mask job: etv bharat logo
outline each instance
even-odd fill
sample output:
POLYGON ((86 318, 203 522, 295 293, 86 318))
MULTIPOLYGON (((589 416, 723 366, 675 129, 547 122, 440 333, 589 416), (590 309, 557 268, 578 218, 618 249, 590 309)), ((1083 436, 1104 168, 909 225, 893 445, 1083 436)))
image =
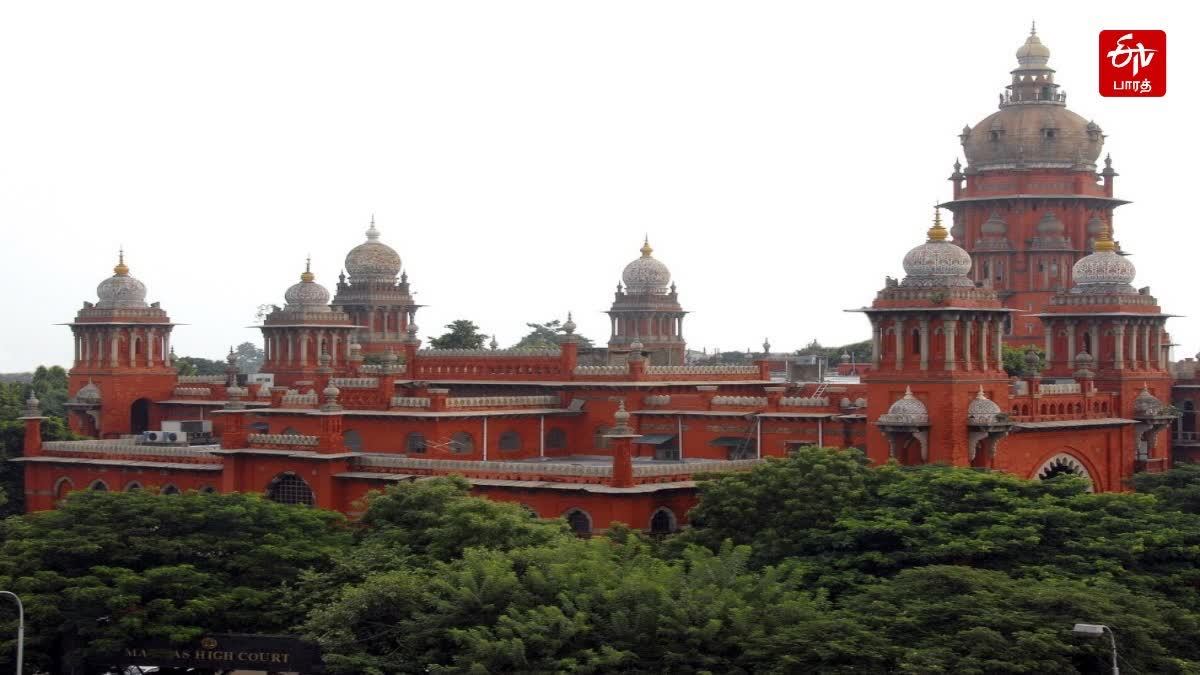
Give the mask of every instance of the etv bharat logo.
POLYGON ((1101 96, 1112 97, 1160 97, 1166 94, 1166 36, 1163 30, 1104 30, 1099 33, 1099 88, 1101 96))

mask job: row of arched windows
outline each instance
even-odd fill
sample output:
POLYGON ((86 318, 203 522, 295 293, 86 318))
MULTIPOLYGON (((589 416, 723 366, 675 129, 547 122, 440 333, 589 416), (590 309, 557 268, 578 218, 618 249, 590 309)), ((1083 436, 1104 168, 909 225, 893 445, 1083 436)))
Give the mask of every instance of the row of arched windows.
MULTIPOLYGON (((1029 416, 1032 409, 1036 409, 1040 415, 1055 415, 1082 414, 1085 410, 1083 403, 1076 402, 1072 403, 1042 403, 1039 407, 1031 408, 1028 404, 1014 405, 1011 412, 1015 416, 1029 416)), ((1092 413, 1109 413, 1109 405, 1107 401, 1093 401, 1090 407, 1092 413)))
MULTIPOLYGON (((448 449, 454 454, 470 454, 474 452, 476 445, 474 436, 467 432, 458 432, 452 435, 448 449)), ((501 433, 498 443, 499 450, 507 452, 517 452, 525 449, 525 443, 521 434, 514 430, 507 430, 501 433)), ((415 431, 406 434, 404 444, 404 452, 410 454, 425 454, 429 444, 424 433, 415 431)), ((565 450, 567 446, 567 435, 565 429, 554 427, 546 431, 544 446, 546 450, 565 450)), ((343 443, 352 452, 366 452, 361 432, 351 429, 343 432, 343 443)), ((300 433, 291 426, 280 432, 285 435, 294 435, 300 433)), ((607 430, 597 430, 597 442, 607 430)), ((255 429, 264 433, 266 429, 255 429)))
MULTIPOLYGON (((68 477, 63 476, 57 479, 54 484, 53 493, 56 499, 61 499, 76 489, 73 481, 68 477)), ((88 484, 87 490, 105 492, 110 490, 108 483, 102 479, 97 479, 88 484)), ((159 487, 159 494, 168 495, 174 495, 181 494, 181 490, 170 482, 159 487)), ((123 492, 133 492, 143 490, 143 485, 137 481, 130 481, 124 487, 123 492)), ((209 485, 198 489, 201 493, 213 495, 216 491, 214 487, 209 485)))
MULTIPOLYGON (((652 515, 648 524, 649 533, 653 535, 664 535, 673 533, 679 529, 676 515, 670 508, 660 507, 652 515)), ((585 510, 578 508, 573 508, 562 514, 569 526, 576 536, 584 538, 590 537, 593 532, 593 521, 591 515, 585 510)), ((523 505, 535 517, 537 512, 527 505, 523 505)))

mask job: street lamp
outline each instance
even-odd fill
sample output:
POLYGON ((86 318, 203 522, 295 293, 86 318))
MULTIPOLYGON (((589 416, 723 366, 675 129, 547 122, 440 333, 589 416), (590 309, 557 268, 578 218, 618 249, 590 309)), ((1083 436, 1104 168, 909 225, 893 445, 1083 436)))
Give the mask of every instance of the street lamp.
POLYGON ((1098 636, 1102 636, 1105 631, 1109 633, 1112 651, 1112 671, 1113 675, 1119 675, 1118 658, 1115 640, 1115 635, 1112 630, 1108 626, 1100 624, 1090 624, 1078 623, 1073 626, 1072 632, 1079 635, 1098 636))
POLYGON ((11 596, 17 604, 18 610, 17 654, 16 655, 16 675, 22 675, 23 663, 24 618, 23 609, 23 605, 20 599, 15 593, 8 591, 0 591, 0 595, 4 595, 11 596))

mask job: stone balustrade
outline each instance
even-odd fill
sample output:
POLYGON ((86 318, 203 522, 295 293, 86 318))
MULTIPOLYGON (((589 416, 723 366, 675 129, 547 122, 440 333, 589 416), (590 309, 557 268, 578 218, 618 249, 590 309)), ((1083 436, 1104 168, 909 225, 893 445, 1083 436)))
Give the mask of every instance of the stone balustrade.
MULTIPOLYGON (((827 407, 829 403, 828 397, 782 397, 780 400, 780 405, 790 407, 827 407)), ((845 398, 843 407, 850 407, 851 403, 848 398, 845 398)))
POLYGON ((577 366, 574 370, 574 375, 589 375, 593 376, 608 375, 627 375, 629 372, 627 366, 623 365, 598 365, 596 366, 577 366))
POLYGON ((757 366, 731 365, 721 365, 701 366, 697 365, 683 366, 672 366, 652 365, 646 367, 646 373, 654 375, 713 375, 724 374, 759 375, 759 370, 757 366))
POLYGON ((505 407, 536 406, 558 406, 560 402, 558 396, 491 396, 487 397, 463 397, 447 398, 445 405, 449 408, 505 407))
POLYGON ((741 396, 714 396, 712 400, 713 405, 748 407, 766 407, 769 400, 765 397, 741 396))
POLYGON ((425 408, 429 408, 431 404, 431 399, 427 397, 411 397, 395 396, 391 398, 391 407, 425 408))
POLYGON ((173 396, 192 397, 210 397, 212 393, 211 389, 207 387, 188 387, 178 386, 173 389, 173 396))
MULTIPOLYGON (((383 455, 356 456, 352 461, 355 468, 379 468, 447 472, 503 473, 544 476, 562 476, 607 478, 612 476, 612 466, 608 463, 583 465, 551 462, 546 463, 428 459, 383 455)), ((705 462, 668 462, 649 464, 636 464, 633 468, 635 477, 658 477, 750 469, 763 460, 749 459, 705 462)))
POLYGON ((371 389, 379 387, 379 378, 359 377, 357 378, 330 378, 330 384, 340 389, 371 389))
POLYGON ((182 375, 177 378, 178 384, 225 384, 227 380, 224 375, 182 375))
POLYGON ((312 435, 286 434, 249 434, 247 438, 248 442, 253 445, 276 445, 310 447, 317 447, 319 440, 318 436, 312 435))
POLYGON ((1065 384, 1042 384, 1039 388, 1040 393, 1046 395, 1071 394, 1079 394, 1082 392, 1080 383, 1067 383, 1065 384))
POLYGON ((700 463, 681 463, 673 462, 657 464, 642 464, 634 466, 634 477, 647 477, 744 470, 748 470, 763 461, 758 459, 740 460, 711 461, 700 463))
POLYGON ((282 398, 282 405, 314 405, 318 403, 318 396, 315 391, 304 394, 302 394, 295 390, 289 390, 282 398))
POLYGON ((172 446, 144 445, 135 443, 132 438, 108 440, 60 441, 44 442, 42 448, 44 452, 59 454, 90 454, 169 457, 174 458, 197 458, 216 459, 216 455, 211 454, 208 450, 217 449, 217 445, 191 446, 172 446))

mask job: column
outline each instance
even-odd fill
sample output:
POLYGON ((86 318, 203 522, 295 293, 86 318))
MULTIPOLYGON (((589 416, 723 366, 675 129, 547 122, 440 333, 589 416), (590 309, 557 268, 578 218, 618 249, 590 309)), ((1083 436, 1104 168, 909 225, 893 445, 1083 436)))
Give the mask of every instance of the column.
POLYGON ((1130 326, 1130 368, 1135 370, 1138 369, 1138 363, 1139 359, 1138 350, 1139 325, 1134 321, 1130 321, 1129 328, 1130 326))
POLYGON ((131 327, 126 329, 128 349, 128 363, 130 367, 136 367, 136 329, 131 327))
POLYGON ((1076 346, 1076 319, 1067 319, 1067 340, 1068 342, 1067 367, 1072 370, 1075 368, 1076 346))
POLYGON ((993 359, 997 369, 1001 369, 1003 364, 1002 345, 1004 326, 1004 319, 999 319, 995 321, 995 327, 993 347, 993 359))
POLYGON ((617 321, 615 316, 610 315, 610 325, 611 323, 610 339, 616 337, 617 333, 617 321))
POLYGON ((1152 354, 1150 352, 1150 323, 1145 323, 1141 325, 1141 368, 1148 370, 1155 367, 1151 363, 1152 354))
POLYGON ((1099 339, 1101 327, 1098 321, 1092 321, 1089 326, 1089 343, 1088 348, 1094 363, 1098 364, 1099 339))
POLYGON ((117 329, 110 329, 108 332, 109 336, 110 356, 110 367, 117 367, 119 364, 119 354, 118 356, 119 344, 118 333, 117 329))
POLYGON ((972 330, 974 321, 973 317, 969 317, 963 321, 964 332, 962 349, 964 360, 964 370, 972 370, 972 330))
POLYGON ((955 352, 956 344, 957 320, 946 317, 944 316, 942 326, 943 326, 945 341, 945 371, 955 370, 956 366, 955 352))
POLYGON ((85 331, 81 330, 79 333, 79 339, 81 343, 82 350, 81 351, 81 359, 83 364, 90 365, 90 335, 85 331))
POLYGON ((880 362, 881 342, 881 337, 882 330, 879 319, 873 316, 869 316, 872 327, 872 365, 873 369, 878 370, 880 362))
POLYGON ((1122 321, 1117 321, 1114 326, 1114 356, 1113 367, 1118 370, 1124 369, 1124 352, 1125 330, 1125 323, 1122 321))
POLYGON ((309 332, 306 328, 299 331, 300 347, 299 351, 300 353, 300 363, 301 367, 305 367, 309 365, 308 358, 308 340, 309 332))
POLYGON ((979 348, 980 368, 984 371, 988 371, 988 348, 987 350, 988 337, 991 321, 985 318, 981 323, 980 327, 979 342, 979 348))
POLYGON ((163 347, 162 352, 164 365, 166 363, 169 355, 171 351, 170 346, 170 329, 165 329, 163 340, 163 347))
POLYGON ((900 371, 903 367, 905 351, 905 343, 904 336, 905 330, 903 317, 899 317, 894 320, 895 340, 896 353, 895 360, 895 369, 900 371))
POLYGON ((155 350, 157 346, 158 338, 158 328, 148 328, 147 351, 147 360, 146 365, 152 368, 155 364, 155 350))
POLYGON ((330 346, 329 351, 331 358, 331 365, 335 366, 339 364, 339 335, 335 333, 330 337, 330 346))
POLYGON ((1158 369, 1164 369, 1166 368, 1162 344, 1162 332, 1163 326, 1161 322, 1156 322, 1153 328, 1151 343, 1153 348, 1152 352, 1153 366, 1158 369))
POLYGON ((1053 353, 1053 349, 1054 337, 1056 329, 1056 324, 1052 321, 1047 321, 1045 325, 1044 344, 1044 349, 1047 366, 1052 365, 1053 353))
POLYGON ((75 332, 74 339, 74 363, 76 367, 80 365, 81 355, 81 343, 80 338, 78 332, 75 332))
POLYGON ((920 370, 928 370, 929 365, 930 343, 930 321, 926 318, 922 318, 919 323, 919 333, 920 343, 919 347, 920 355, 920 370))
POLYGON ((295 341, 293 333, 291 331, 287 331, 285 335, 287 342, 287 364, 290 366, 295 365, 296 356, 295 341))

